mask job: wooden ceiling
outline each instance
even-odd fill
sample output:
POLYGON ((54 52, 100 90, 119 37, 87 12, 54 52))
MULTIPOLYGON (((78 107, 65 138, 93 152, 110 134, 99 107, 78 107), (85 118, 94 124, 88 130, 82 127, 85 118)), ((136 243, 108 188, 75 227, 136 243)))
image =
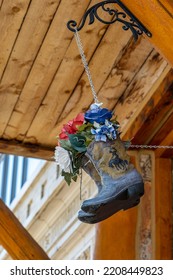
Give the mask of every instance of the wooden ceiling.
MULTIPOLYGON (((54 0, 15 0, 0 0, 0 113, 0 152, 49 159, 53 156, 53 151, 57 141, 56 137, 64 123, 73 118, 80 112, 85 112, 93 101, 91 90, 81 60, 74 38, 74 34, 67 29, 66 24, 69 20, 74 19, 79 23, 87 8, 100 1, 54 0)), ((148 38, 142 36, 135 44, 130 31, 122 31, 122 25, 118 23, 107 26, 97 21, 93 24, 85 26, 80 32, 81 37, 95 87, 100 101, 107 107, 115 111, 124 133, 124 137, 135 137, 139 140, 139 144, 145 144, 149 138, 145 137, 143 142, 135 130, 133 135, 128 131, 146 109, 150 103, 150 115, 156 110, 155 105, 163 104, 163 94, 157 91, 166 78, 170 83, 164 86, 164 91, 169 92, 169 102, 172 102, 171 96, 172 92, 172 73, 170 64, 153 46, 148 38), (148 103, 154 95, 158 102, 148 103)), ((165 120, 162 125, 172 118, 172 106, 169 106, 169 114, 163 113, 165 120)), ((143 118, 139 126, 143 132, 145 118, 143 118)), ((160 142, 167 137, 165 133, 160 142)), ((173 138, 170 135, 171 143, 173 138)))

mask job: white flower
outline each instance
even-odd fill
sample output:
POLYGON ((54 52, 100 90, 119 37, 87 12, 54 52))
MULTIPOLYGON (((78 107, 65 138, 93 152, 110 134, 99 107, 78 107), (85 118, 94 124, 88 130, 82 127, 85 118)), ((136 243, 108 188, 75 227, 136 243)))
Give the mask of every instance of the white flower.
POLYGON ((63 148, 59 146, 58 145, 55 149, 54 157, 55 161, 61 168, 62 169, 66 172, 70 173, 71 171, 71 161, 68 151, 63 148))

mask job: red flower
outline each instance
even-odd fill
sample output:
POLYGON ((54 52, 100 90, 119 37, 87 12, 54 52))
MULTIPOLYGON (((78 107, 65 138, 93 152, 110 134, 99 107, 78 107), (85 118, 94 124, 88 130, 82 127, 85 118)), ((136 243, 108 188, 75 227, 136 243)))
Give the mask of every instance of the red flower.
POLYGON ((66 140, 68 139, 68 137, 66 133, 62 132, 59 134, 59 139, 66 140))
POLYGON ((68 138, 68 134, 75 134, 77 132, 78 128, 78 126, 81 126, 84 122, 84 115, 83 113, 79 113, 77 116, 77 117, 70 121, 66 124, 63 127, 60 134, 59 133, 59 138, 65 140, 69 139, 68 138))
POLYGON ((74 130, 75 128, 76 132, 78 130, 78 126, 81 126, 84 122, 84 114, 83 113, 79 113, 75 119, 74 118, 72 122, 74 122, 72 124, 74 130))

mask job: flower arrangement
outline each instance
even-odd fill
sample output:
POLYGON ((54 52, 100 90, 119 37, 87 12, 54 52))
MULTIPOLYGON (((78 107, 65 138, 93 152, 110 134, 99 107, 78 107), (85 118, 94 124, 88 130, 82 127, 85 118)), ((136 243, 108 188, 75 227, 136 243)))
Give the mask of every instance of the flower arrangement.
POLYGON ((58 145, 55 149, 55 155, 54 157, 57 164, 61 167, 62 171, 62 175, 68 184, 69 186, 72 180, 76 181, 79 174, 82 166, 82 159, 89 145, 93 140, 98 141, 102 141, 106 142, 108 138, 110 140, 115 140, 120 133, 118 129, 119 129, 119 124, 115 118, 113 118, 113 112, 105 108, 101 108, 101 104, 92 104, 89 110, 85 113, 79 113, 75 118, 64 125, 58 137, 58 145))

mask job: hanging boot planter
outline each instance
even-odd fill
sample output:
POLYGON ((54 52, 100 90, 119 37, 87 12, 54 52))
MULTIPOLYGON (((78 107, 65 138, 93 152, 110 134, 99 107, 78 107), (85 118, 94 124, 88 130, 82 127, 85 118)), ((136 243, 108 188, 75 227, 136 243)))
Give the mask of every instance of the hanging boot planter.
MULTIPOLYGON (((81 221, 91 223, 95 223, 103 220, 114 214, 120 210, 126 210, 137 205, 140 201, 140 197, 144 194, 144 187, 141 175, 137 171, 129 162, 129 158, 124 147, 124 144, 117 135, 117 139, 112 141, 108 140, 106 142, 98 141, 93 141, 89 146, 85 155, 91 160, 88 164, 92 165, 92 170, 96 170, 97 177, 93 178, 93 171, 87 172, 95 181, 98 188, 98 193, 96 197, 83 202, 81 207, 82 211, 80 211, 78 216, 81 221), (98 180, 98 174, 100 178, 100 183, 98 180)), ((87 166, 86 164, 85 169, 86 171, 87 166)))
POLYGON ((64 125, 59 136, 59 141, 55 151, 55 161, 62 167, 62 174, 69 186, 72 180, 76 181, 82 167, 95 182, 98 188, 98 193, 95 198, 89 199, 84 201, 78 214, 79 220, 86 223, 97 223, 111 216, 120 210, 126 210, 137 205, 140 201, 140 197, 144 194, 144 187, 141 175, 137 171, 129 161, 129 157, 126 152, 127 144, 120 139, 119 125, 112 112, 105 108, 101 108, 101 104, 94 103, 91 107, 85 114, 80 113, 76 118, 64 125))
POLYGON ((55 160, 62 170, 62 175, 68 184, 70 185, 72 181, 76 181, 82 169, 94 180, 98 188, 98 193, 95 198, 85 200, 82 204, 78 216, 80 221, 91 224, 99 222, 111 216, 121 210, 126 210, 139 204, 140 198, 144 193, 144 184, 141 176, 130 162, 126 150, 130 144, 121 140, 120 137, 119 124, 111 111, 106 108, 102 108, 102 103, 99 103, 92 79, 88 64, 83 50, 83 46, 78 31, 84 26, 87 15, 90 15, 90 25, 94 22, 95 17, 104 23, 110 24, 118 21, 123 23, 123 29, 126 30, 130 29, 134 35, 135 41, 144 31, 149 37, 151 34, 130 12, 120 1, 103 1, 90 8, 86 13, 82 22, 81 26, 77 28, 77 23, 74 21, 68 21, 68 27, 74 34, 81 57, 89 82, 93 96, 94 102, 85 114, 81 113, 74 119, 64 125, 58 139, 58 145, 55 150, 55 160), (97 11, 100 7, 112 16, 114 15, 113 20, 106 22, 98 17, 97 11), (120 6, 126 12, 123 13, 113 9, 106 8, 106 4, 114 3, 120 6), (121 17, 126 18, 127 13, 131 18, 130 22, 124 21, 121 17))

